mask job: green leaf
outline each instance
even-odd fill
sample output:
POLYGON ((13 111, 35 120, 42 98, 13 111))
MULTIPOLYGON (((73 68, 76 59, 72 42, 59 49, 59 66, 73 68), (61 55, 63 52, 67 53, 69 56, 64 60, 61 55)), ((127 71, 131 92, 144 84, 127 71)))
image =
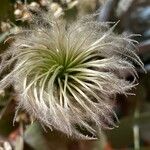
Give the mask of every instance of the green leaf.
POLYGON ((119 127, 112 130, 106 131, 107 137, 108 137, 108 141, 110 141, 111 142, 113 147, 116 148, 121 148, 121 147, 133 145, 133 125, 139 125, 139 127, 143 125, 143 124, 150 123, 150 113, 144 113, 140 114, 139 118, 133 118, 133 116, 127 117, 121 120, 120 123, 119 127))
POLYGON ((38 123, 34 123, 30 125, 26 130, 24 134, 24 139, 26 143, 34 149, 37 150, 48 150, 48 146, 46 142, 46 140, 42 132, 41 127, 38 123))
POLYGON ((4 32, 0 34, 0 43, 3 43, 6 39, 6 38, 12 34, 16 34, 17 33, 18 27, 14 26, 16 27, 11 28, 9 31, 4 32))

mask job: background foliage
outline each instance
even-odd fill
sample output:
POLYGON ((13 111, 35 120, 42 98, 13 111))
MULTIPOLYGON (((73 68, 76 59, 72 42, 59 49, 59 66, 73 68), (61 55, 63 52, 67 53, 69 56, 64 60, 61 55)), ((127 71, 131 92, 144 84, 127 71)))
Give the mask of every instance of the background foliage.
MULTIPOLYGON (((117 150, 125 149, 146 150, 150 150, 150 76, 150 12, 150 2, 147 0, 74 0, 36 0, 38 1, 28 0, 27 3, 31 13, 35 13, 40 9, 47 11, 51 10, 56 18, 65 18, 68 22, 73 21, 79 16, 94 12, 98 13, 97 19, 100 21, 110 21, 115 22, 120 20, 120 22, 116 29, 116 32, 121 33, 125 32, 130 33, 137 33, 143 35, 135 39, 139 41, 139 50, 138 52, 144 63, 148 74, 143 73, 137 66, 137 68, 139 75, 139 84, 135 90, 136 96, 132 96, 126 97, 119 94, 117 98, 116 111, 119 117, 120 121, 119 127, 113 130, 103 131, 100 135, 100 139, 95 141, 79 141, 69 138, 57 131, 50 132, 47 128, 45 133, 44 129, 29 115, 22 111, 17 117, 15 124, 13 126, 13 120, 15 112, 15 107, 17 103, 13 87, 10 87, 0 92, 0 149, 9 150, 13 149, 18 150, 91 150, 106 150, 119 149, 117 150)), ((25 1, 9 0, 1 0, 0 11, 0 51, 1 53, 6 50, 13 40, 9 37, 18 33, 20 28, 29 25, 32 21, 29 13, 26 9, 25 1)), ((4 72, 0 78, 6 73, 4 72)))

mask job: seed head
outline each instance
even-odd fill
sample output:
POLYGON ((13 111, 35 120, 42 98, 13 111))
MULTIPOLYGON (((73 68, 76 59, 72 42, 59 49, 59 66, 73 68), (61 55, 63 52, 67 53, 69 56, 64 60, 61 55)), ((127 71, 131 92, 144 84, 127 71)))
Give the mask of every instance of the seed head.
POLYGON ((129 38, 131 36, 120 35, 113 33, 116 24, 110 28, 108 23, 97 22, 94 16, 88 16, 78 20, 70 25, 67 25, 51 17, 44 15, 41 22, 38 18, 34 18, 35 22, 29 29, 22 29, 22 33, 17 35, 14 42, 6 52, 2 54, 1 69, 2 70, 14 63, 14 66, 10 73, 3 78, 0 82, 0 88, 2 89, 11 84, 13 85, 17 93, 19 103, 17 109, 23 108, 30 114, 31 114, 43 124, 50 128, 54 128, 63 132, 70 136, 74 136, 78 138, 87 138, 89 139, 96 135, 96 129, 111 128, 116 126, 113 117, 117 118, 114 111, 113 112, 114 101, 116 94, 129 94, 129 90, 136 85, 136 78, 137 74, 133 64, 137 64, 143 68, 143 64, 135 52, 134 40, 129 38), (127 75, 132 75, 135 81, 131 82, 125 80, 127 75), (90 136, 84 134, 88 132, 90 136))

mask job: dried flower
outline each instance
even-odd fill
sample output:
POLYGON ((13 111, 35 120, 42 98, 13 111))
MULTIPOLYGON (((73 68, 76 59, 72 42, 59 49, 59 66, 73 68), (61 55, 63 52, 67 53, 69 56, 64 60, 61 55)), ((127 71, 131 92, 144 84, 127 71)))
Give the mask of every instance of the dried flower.
POLYGON ((40 6, 37 2, 32 2, 29 4, 29 8, 32 10, 37 10, 41 7, 40 6))
POLYGON ((0 150, 12 150, 12 148, 9 142, 5 141, 0 141, 0 150))
POLYGON ((39 3, 42 4, 40 5, 44 7, 48 5, 49 3, 49 1, 47 0, 40 0, 39 3))
POLYGON ((1 22, 0 27, 0 28, 2 32, 6 32, 10 30, 11 26, 9 23, 5 22, 1 22))
POLYGON ((19 9, 16 9, 14 12, 15 17, 17 18, 21 18, 22 16, 23 11, 19 9))
POLYGON ((80 138, 93 138, 96 134, 96 128, 111 128, 115 126, 113 117, 117 118, 113 109, 113 105, 116 94, 130 94, 129 90, 137 84, 135 82, 137 74, 134 65, 133 67, 134 62, 143 68, 143 64, 135 52, 134 40, 129 38, 131 36, 119 35, 112 32, 116 25, 116 24, 112 27, 110 29, 108 23, 97 22, 93 16, 85 17, 69 25, 68 25, 46 15, 44 15, 42 21, 35 17, 35 24, 29 29, 22 30, 22 33, 16 36, 15 42, 11 46, 8 51, 2 54, 1 69, 2 70, 10 66, 10 64, 15 63, 14 67, 11 72, 0 81, 0 90, 11 84, 13 84, 18 96, 19 103, 17 109, 23 108, 30 114, 31 114, 43 124, 50 128, 52 127, 65 133, 70 136, 74 136, 80 138), (125 80, 127 74, 132 75, 135 80, 131 82, 125 80), (90 133, 88 137, 85 135, 88 131, 90 133), (85 133, 81 133, 84 129, 85 133))
POLYGON ((62 7, 57 3, 53 2, 52 4, 51 2, 50 9, 53 13, 56 18, 58 18, 64 14, 62 7))

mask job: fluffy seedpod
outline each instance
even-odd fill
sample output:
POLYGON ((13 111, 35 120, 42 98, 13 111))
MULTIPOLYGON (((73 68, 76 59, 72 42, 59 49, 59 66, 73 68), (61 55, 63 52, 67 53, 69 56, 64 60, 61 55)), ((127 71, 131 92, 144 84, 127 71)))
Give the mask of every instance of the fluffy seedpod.
POLYGON ((22 32, 15 37, 15 41, 5 53, 1 55, 1 71, 14 64, 14 66, 9 74, 4 77, 0 82, 0 89, 2 89, 9 85, 13 85, 17 94, 18 101, 18 105, 17 109, 23 108, 30 114, 34 116, 42 124, 50 128, 54 128, 65 133, 69 136, 73 136, 78 138, 89 139, 95 137, 98 129, 110 129, 116 126, 114 122, 116 115, 113 109, 116 94, 130 94, 130 89, 134 87, 137 83, 135 82, 137 74, 134 65, 137 64, 143 68, 143 64, 137 55, 134 43, 135 41, 128 36, 115 34, 113 31, 117 23, 110 28, 109 23, 97 22, 94 15, 84 17, 69 25, 63 22, 61 22, 52 17, 41 14, 42 18, 37 17, 33 19, 36 22, 28 29, 22 29, 22 32), (131 82, 126 80, 127 75, 132 75, 135 79, 131 82))

